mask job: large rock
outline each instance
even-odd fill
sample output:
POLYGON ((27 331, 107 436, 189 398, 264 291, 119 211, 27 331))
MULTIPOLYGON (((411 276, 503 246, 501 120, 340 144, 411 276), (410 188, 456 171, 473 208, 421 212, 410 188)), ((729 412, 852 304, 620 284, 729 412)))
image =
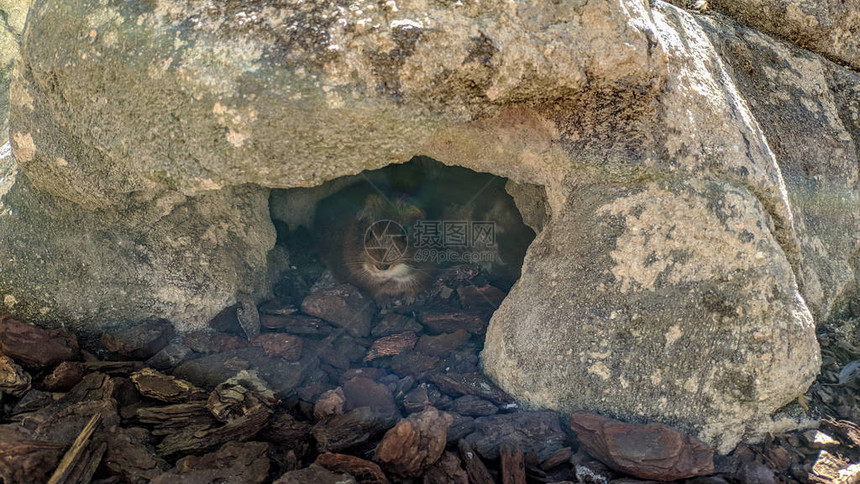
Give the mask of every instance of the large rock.
MULTIPOLYGON (((587 408, 627 417, 656 419, 693 432, 720 451, 775 427, 768 415, 803 392, 817 372, 819 361, 812 314, 822 318, 857 291, 858 190, 857 185, 857 74, 719 19, 700 19, 662 2, 616 1, 508 2, 358 1, 345 8, 335 1, 297 2, 283 9, 280 2, 103 2, 95 0, 37 0, 31 8, 11 92, 11 138, 15 159, 0 178, 0 290, 5 311, 45 323, 61 322, 94 328, 153 317, 172 319, 181 331, 199 326, 240 297, 261 298, 267 291, 266 254, 275 241, 267 204, 268 188, 306 187, 420 155, 509 178, 507 187, 538 234, 527 255, 522 276, 491 321, 483 356, 486 373, 525 404, 569 410, 587 408)), ((312 205, 313 195, 295 205, 312 205)))
POLYGON ((19 44, 29 6, 32 0, 0 0, 0 146, 8 141, 9 115, 9 85, 15 61, 20 55, 19 44))
POLYGON ((860 0, 709 0, 708 5, 750 26, 772 35, 790 41, 842 64, 846 64, 855 69, 860 69, 860 0))

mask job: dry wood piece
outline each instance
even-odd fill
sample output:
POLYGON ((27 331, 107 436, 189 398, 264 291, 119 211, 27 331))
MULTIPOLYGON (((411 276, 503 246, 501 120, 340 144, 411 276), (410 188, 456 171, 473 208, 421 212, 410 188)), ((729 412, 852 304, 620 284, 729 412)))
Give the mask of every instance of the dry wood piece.
POLYGON ((410 331, 380 338, 374 342, 363 361, 371 361, 377 358, 388 356, 393 356, 399 354, 404 351, 408 351, 414 347, 418 339, 414 332, 410 331))
POLYGON ((231 421, 246 414, 249 409, 261 405, 271 409, 279 402, 272 390, 259 377, 255 371, 243 370, 233 377, 217 386, 209 396, 207 403, 207 407, 215 418, 223 422, 231 421))
POLYGON ((462 328, 472 334, 481 335, 485 333, 487 328, 487 321, 478 314, 463 312, 462 310, 454 308, 449 309, 443 308, 420 312, 419 320, 427 329, 430 333, 446 333, 455 331, 462 328))
POLYGON ((84 362, 83 365, 85 372, 101 372, 112 376, 121 375, 128 375, 134 372, 138 371, 144 367, 143 363, 139 361, 93 361, 91 362, 84 362))
POLYGON ((136 413, 140 423, 154 426, 153 435, 166 435, 174 433, 179 430, 186 429, 190 427, 210 427, 216 424, 216 421, 207 407, 205 401, 201 400, 187 403, 137 409, 136 413))
POLYGON ((166 457, 184 453, 194 453, 208 451, 230 441, 245 441, 257 434, 266 424, 270 416, 270 410, 262 404, 248 410, 247 414, 231 421, 222 427, 214 428, 189 428, 179 432, 167 435, 157 448, 159 455, 166 457))
POLYGON ((471 484, 495 484, 486 467, 480 458, 467 441, 460 439, 458 442, 458 448, 471 484))
POLYGON ((303 341, 302 339, 296 336, 280 333, 266 333, 255 336, 251 342, 252 346, 257 346, 262 347, 268 357, 280 357, 287 361, 297 361, 301 358, 303 341))
POLYGON ((380 467, 374 463, 351 455, 330 453, 323 453, 317 457, 315 463, 331 471, 346 473, 352 475, 359 484, 387 484, 388 480, 380 467))
POLYGON ((526 484, 526 479, 524 459, 522 451, 518 445, 510 443, 502 443, 500 446, 501 470, 502 484, 526 484))
POLYGON ((150 436, 146 429, 138 427, 127 428, 112 427, 109 431, 99 435, 107 444, 108 450, 103 459, 102 464, 109 473, 121 478, 123 482, 148 482, 157 476, 165 472, 170 467, 167 462, 155 455, 154 451, 149 447, 150 436))
POLYGON ((463 374, 451 373, 435 374, 430 377, 430 381, 434 383, 444 392, 452 396, 467 395, 473 395, 481 397, 499 405, 505 406, 514 404, 514 399, 509 395, 500 389, 485 376, 480 373, 467 373, 463 374))
POLYGON ((119 331, 103 333, 100 341, 111 351, 133 359, 146 359, 151 357, 166 346, 175 333, 172 323, 166 320, 160 320, 147 322, 119 331))
POLYGON ((444 333, 437 335, 422 335, 416 346, 416 351, 433 356, 445 356, 467 343, 470 337, 469 333, 462 328, 450 333, 444 333))
POLYGON ((51 373, 44 378, 43 384, 46 389, 52 391, 67 391, 76 385, 81 382, 86 373, 84 363, 78 362, 71 362, 65 361, 57 365, 51 373))
POLYGON ((611 468, 644 479, 651 479, 668 481, 712 474, 714 471, 713 452, 707 445, 692 437, 680 433, 663 425, 654 423, 646 425, 630 424, 585 412, 575 412, 571 418, 571 426, 578 436, 581 446, 590 454, 611 468))
POLYGON ((357 484, 357 481, 349 474, 333 472, 317 464, 312 464, 308 467, 300 470, 289 471, 272 484, 307 484, 311 483, 318 484, 357 484))
POLYGON ((42 329, 5 316, 0 318, 0 353, 8 356, 27 367, 36 368, 45 368, 66 360, 74 360, 78 358, 79 352, 77 338, 70 333, 63 331, 42 329))
POLYGON ((48 480, 49 474, 56 466, 68 445, 63 443, 35 440, 21 427, 10 425, 0 425, 0 480, 7 483, 24 484, 43 484, 48 480))
POLYGON ((468 475, 461 465, 460 459, 454 454, 446 451, 437 462, 428 468, 424 476, 424 484, 469 484, 468 475))
POLYGON ((565 463, 568 463, 573 454, 571 447, 565 447, 554 452, 541 463, 540 466, 544 471, 548 471, 565 463))
POLYGON ((105 444, 99 445, 95 450, 90 447, 90 438, 102 420, 101 413, 95 413, 61 460, 59 465, 49 480, 47 484, 60 484, 84 482, 89 482, 97 467, 105 450, 105 444), (91 464, 95 460, 95 467, 91 464))
POLYGON ((4 393, 17 397, 23 396, 31 388, 31 376, 18 365, 10 358, 6 356, 0 355, 0 394, 4 393))
POLYGON ((166 375, 150 368, 145 368, 131 375, 130 379, 134 383, 138 390, 143 396, 169 403, 179 403, 197 399, 204 399, 208 397, 208 393, 189 382, 172 376, 166 375))
POLYGON ((451 410, 460 414, 475 417, 494 415, 499 412, 498 406, 486 399, 472 395, 463 395, 452 402, 451 410))
POLYGON ((860 480, 860 464, 851 464, 846 460, 822 450, 819 454, 809 476, 810 482, 818 484, 857 484, 860 480))
POLYGON ((447 430, 453 420, 451 416, 432 407, 401 420, 385 434, 376 449, 375 459, 383 465, 389 471, 402 476, 418 476, 428 467, 437 461, 444 450, 446 442, 447 430))
POLYGON ((400 314, 391 312, 383 316, 380 321, 375 324, 371 332, 372 337, 378 338, 411 331, 415 333, 422 331, 423 329, 422 325, 410 317, 400 314))
POLYGON ((831 419, 823 419, 821 423, 822 428, 826 429, 841 437, 845 443, 855 446, 860 446, 860 426, 848 421, 831 419))
POLYGON ((397 422, 389 415, 383 415, 368 407, 360 407, 346 413, 332 417, 313 426, 312 433, 317 442, 318 452, 338 452, 360 444, 364 444, 376 438, 397 422))
POLYGON ((289 334, 301 336, 329 336, 335 331, 334 327, 321 319, 300 314, 294 314, 285 316, 271 315, 261 315, 261 324, 268 329, 280 329, 289 334))

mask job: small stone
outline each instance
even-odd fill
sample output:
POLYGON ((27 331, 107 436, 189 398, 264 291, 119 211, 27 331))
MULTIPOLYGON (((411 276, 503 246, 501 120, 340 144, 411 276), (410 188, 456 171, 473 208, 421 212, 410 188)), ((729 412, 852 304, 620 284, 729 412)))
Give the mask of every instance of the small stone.
POLYGON ((313 426, 312 433, 317 443, 317 451, 322 452, 338 452, 367 443, 378 437, 397 422, 390 414, 382 414, 368 407, 360 407, 342 414, 332 417, 313 426))
POLYGON ((346 401, 346 410, 348 411, 361 407, 371 407, 377 412, 382 414, 389 415, 399 418, 400 414, 392 393, 388 387, 367 378, 353 378, 344 383, 343 390, 346 401))
POLYGON ((385 468, 395 474, 403 476, 419 476, 428 467, 435 463, 441 456, 446 444, 447 430, 453 420, 451 416, 432 407, 400 420, 395 427, 388 431, 377 446, 375 458, 385 468))
POLYGON ((250 296, 244 295, 238 296, 238 303, 236 309, 236 313, 239 324, 248 340, 251 340, 260 334, 261 327, 260 316, 254 300, 250 296))
POLYGON ((133 374, 129 377, 141 394, 146 397, 169 403, 180 403, 198 399, 207 399, 208 393, 185 380, 164 374, 149 368, 145 368, 133 374))
POLYGON ((325 392, 315 401, 313 413, 316 420, 322 420, 337 415, 343 414, 346 401, 342 387, 339 387, 325 392))
POLYGON ((471 417, 466 416, 453 412, 446 412, 454 418, 450 427, 449 426, 447 441, 449 445, 457 442, 473 432, 475 429, 475 419, 471 417))
POLYGON ((21 397, 31 389, 31 375, 25 371, 10 358, 6 356, 0 355, 0 394, 7 394, 16 397, 21 397))
POLYGON ((692 437, 680 433, 663 425, 655 423, 644 425, 626 423, 585 412, 575 412, 571 418, 571 427, 577 435, 581 446, 590 454, 611 468, 639 478, 669 481, 705 475, 714 473, 713 451, 705 444, 692 437))
POLYGON ((335 328, 330 324, 319 318, 298 314, 285 315, 287 316, 261 315, 261 323, 263 327, 275 330, 282 330, 289 334, 304 336, 327 336, 333 333, 335 328))
POLYGON ((442 356, 447 355, 466 343, 470 339, 470 334, 462 328, 452 333, 444 333, 437 336, 425 335, 421 336, 416 346, 417 351, 433 356, 442 356))
POLYGON ((811 429, 802 433, 802 436, 810 448, 818 450, 825 449, 831 449, 842 444, 825 433, 815 429, 811 429))
POLYGON ((411 351, 399 354, 393 357, 390 363, 391 370, 402 376, 411 376, 417 379, 423 378, 436 367, 440 360, 438 357, 429 355, 416 351, 411 351))
POLYGON ((430 377, 430 381, 437 385, 442 391, 452 396, 471 395, 482 397, 506 409, 512 408, 515 403, 514 399, 509 395, 499 388, 482 373, 473 372, 475 373, 453 373, 435 374, 430 377))
POLYGON ((297 361, 301 358, 302 348, 302 339, 298 337, 281 333, 266 333, 257 335, 251 342, 252 346, 257 346, 263 348, 267 356, 272 357, 278 356, 287 361, 297 361))
POLYGON ((320 318, 346 330, 350 334, 356 337, 367 337, 370 333, 371 320, 375 312, 375 303, 366 297, 355 287, 349 284, 340 284, 332 288, 317 290, 307 296, 301 305, 301 310, 306 314, 320 318))
POLYGON ((573 455, 572 449, 569 447, 565 447, 550 454, 540 465, 543 470, 548 471, 568 462, 573 455))
POLYGON ((472 395, 464 395, 454 400, 451 406, 451 410, 464 415, 476 417, 487 416, 498 413, 498 407, 490 401, 480 397, 472 395))
POLYGON ((308 484, 312 483, 317 484, 357 484, 357 482, 350 474, 332 472, 317 464, 312 464, 308 467, 303 469, 288 472, 272 483, 275 484, 308 484))
POLYGON ((8 317, 0 317, 0 353, 10 357, 24 366, 39 369, 51 366, 62 361, 75 360, 79 358, 79 348, 77 338, 72 334, 65 331, 53 330, 48 330, 33 326, 8 317))
POLYGON ((415 332, 408 332, 396 334, 380 338, 374 342, 363 361, 371 361, 377 358, 389 356, 393 356, 412 349, 418 340, 415 332))
POLYGON ((163 320, 146 322, 124 330, 104 333, 101 338, 101 342, 111 351, 133 359, 145 360, 153 356, 168 344, 175 334, 173 325, 169 321, 163 320))
POLYGON ((424 475, 424 484, 469 484, 468 476, 465 470, 461 466, 461 460, 453 453, 445 451, 438 461, 427 469, 424 475))
POLYGON ((464 309, 478 312, 482 314, 491 315, 501 304, 507 294, 503 291, 491 285, 478 286, 472 285, 458 287, 457 291, 461 305, 464 309))
POLYGON ((184 361, 193 351, 186 346, 181 344, 169 344, 146 361, 146 365, 160 371, 170 371, 184 361))
POLYGON ((44 378, 43 383, 46 390, 53 391, 67 391, 79 383, 83 378, 86 372, 84 364, 80 362, 72 362, 64 361, 55 367, 53 371, 44 378))

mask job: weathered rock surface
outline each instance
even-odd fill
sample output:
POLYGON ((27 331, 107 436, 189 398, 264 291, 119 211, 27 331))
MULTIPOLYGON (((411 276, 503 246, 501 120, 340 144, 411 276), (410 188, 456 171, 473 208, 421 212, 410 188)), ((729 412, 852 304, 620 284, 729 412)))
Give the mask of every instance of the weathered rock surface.
POLYGON ((745 24, 767 33, 791 42, 824 56, 841 64, 847 64, 856 70, 860 70, 860 29, 860 1, 851 0, 708 0, 709 7, 722 12, 745 24))
MULTIPOLYGON (((276 240, 268 209, 268 188, 306 187, 420 155, 505 177, 531 225, 541 230, 527 253, 522 276, 489 323, 483 358, 485 371, 505 390, 526 404, 567 410, 590 408, 633 417, 671 421, 726 452, 744 435, 762 435, 772 412, 804 391, 819 367, 812 317, 824 318, 858 291, 858 162, 860 80, 854 72, 744 29, 721 17, 699 18, 659 1, 503 2, 359 1, 351 9, 329 1, 282 9, 275 1, 216 5, 37 0, 30 11, 21 60, 11 87, 11 138, 15 161, 5 158, 0 178, 0 299, 3 310, 42 322, 94 328, 156 317, 171 319, 181 331, 199 327, 237 300, 259 299, 269 291, 267 254, 276 240)), ((430 362, 392 356, 392 370, 419 375, 430 362)), ((338 320, 355 337, 367 336, 370 327, 338 320)), ((834 36, 851 30, 848 15, 835 21, 834 36)), ((851 40, 840 36, 833 48, 851 55, 851 40)))

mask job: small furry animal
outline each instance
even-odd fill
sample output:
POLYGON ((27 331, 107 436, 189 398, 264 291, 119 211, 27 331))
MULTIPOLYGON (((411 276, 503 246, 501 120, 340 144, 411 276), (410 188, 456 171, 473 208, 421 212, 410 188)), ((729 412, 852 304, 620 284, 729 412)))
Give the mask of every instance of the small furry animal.
POLYGON ((381 305, 387 306, 399 301, 409 303, 419 294, 428 288, 434 275, 435 264, 417 261, 414 245, 410 244, 409 233, 414 222, 424 217, 424 212, 405 197, 387 197, 377 193, 368 193, 367 187, 359 185, 342 190, 337 195, 321 202, 315 222, 315 232, 320 236, 319 243, 321 257, 337 279, 351 283, 372 297, 381 305))

